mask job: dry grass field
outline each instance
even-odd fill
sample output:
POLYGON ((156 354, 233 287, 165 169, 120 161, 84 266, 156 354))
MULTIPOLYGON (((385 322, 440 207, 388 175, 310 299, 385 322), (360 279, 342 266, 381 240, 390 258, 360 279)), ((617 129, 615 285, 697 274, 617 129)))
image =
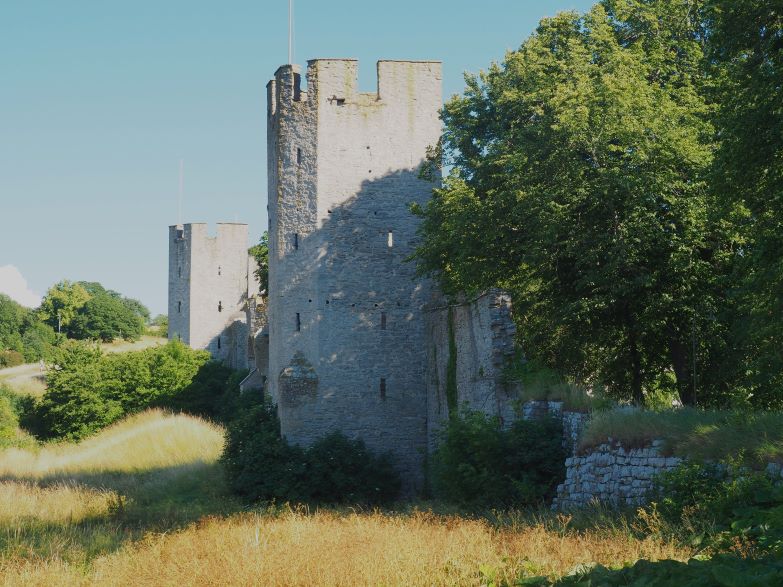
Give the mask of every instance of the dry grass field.
POLYGON ((192 417, 152 411, 128 419, 79 444, 46 445, 36 450, 9 449, 0 453, 0 585, 479 585, 491 578, 508 581, 527 575, 559 576, 592 561, 614 566, 643 558, 686 558, 693 553, 664 539, 641 538, 625 523, 610 516, 581 529, 568 517, 549 514, 498 514, 490 519, 439 514, 407 508, 405 512, 315 511, 285 506, 247 511, 227 494, 217 460, 222 449, 223 431, 217 426, 192 417))

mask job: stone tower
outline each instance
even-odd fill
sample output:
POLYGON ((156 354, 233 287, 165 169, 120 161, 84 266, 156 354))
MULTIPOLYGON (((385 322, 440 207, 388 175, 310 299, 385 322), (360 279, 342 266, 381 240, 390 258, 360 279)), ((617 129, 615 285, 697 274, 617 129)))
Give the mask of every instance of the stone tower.
POLYGON ((248 255, 248 228, 246 224, 232 223, 217 223, 217 236, 210 237, 207 224, 196 223, 169 226, 169 296, 168 309, 169 325, 168 338, 181 340, 193 348, 207 350, 217 359, 236 369, 248 368, 249 340, 250 335, 246 311, 248 299, 257 293, 258 285, 253 275, 253 264, 248 255))
POLYGON ((405 477, 406 488, 411 492, 421 487, 427 443, 427 359, 423 307, 429 295, 427 282, 414 279, 414 264, 404 261, 413 251, 417 220, 410 211, 411 202, 425 203, 434 185, 417 177, 428 147, 437 144, 441 133, 441 67, 439 62, 381 61, 377 63, 377 92, 361 93, 357 87, 357 61, 344 59, 309 60, 305 92, 297 65, 281 66, 268 86, 269 245, 270 249, 268 391, 278 405, 282 431, 289 441, 305 445, 335 429, 364 440, 373 451, 391 451, 405 477))

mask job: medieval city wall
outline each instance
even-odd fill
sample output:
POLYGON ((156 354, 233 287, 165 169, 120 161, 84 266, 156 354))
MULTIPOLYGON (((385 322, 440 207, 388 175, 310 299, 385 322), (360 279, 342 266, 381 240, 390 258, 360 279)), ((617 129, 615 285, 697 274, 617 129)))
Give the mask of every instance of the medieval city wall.
POLYGON ((194 223, 170 227, 169 288, 169 339, 178 338, 193 348, 208 350, 214 358, 224 361, 233 368, 246 368, 248 364, 248 343, 250 334, 245 311, 248 294, 258 284, 249 282, 248 257, 248 230, 246 224, 232 223, 217 223, 216 236, 210 236, 208 224, 194 223))
POLYGON ((423 350, 428 356, 427 388, 428 408, 428 437, 430 450, 436 446, 438 434, 450 413, 462 407, 499 417, 502 423, 511 423, 516 416, 515 409, 518 399, 518 386, 506 380, 505 370, 513 360, 521 360, 515 342, 516 328, 511 315, 511 300, 509 295, 493 288, 476 299, 460 303, 448 303, 444 300, 437 300, 428 307, 425 313, 427 343, 423 350))
POLYGON ((418 179, 418 170, 426 155, 427 147, 436 144, 440 136, 441 78, 439 62, 378 62, 378 91, 364 94, 357 87, 357 62, 352 60, 317 60, 308 62, 307 91, 300 91, 301 78, 296 67, 282 66, 269 86, 270 218, 269 367, 268 390, 278 404, 282 433, 292 442, 307 444, 335 429, 364 440, 373 451, 391 451, 410 491, 421 487, 426 446, 427 397, 424 307, 429 294, 427 281, 414 278, 414 264, 404 261, 413 251, 418 221, 410 212, 410 203, 429 200, 434 183, 418 179))

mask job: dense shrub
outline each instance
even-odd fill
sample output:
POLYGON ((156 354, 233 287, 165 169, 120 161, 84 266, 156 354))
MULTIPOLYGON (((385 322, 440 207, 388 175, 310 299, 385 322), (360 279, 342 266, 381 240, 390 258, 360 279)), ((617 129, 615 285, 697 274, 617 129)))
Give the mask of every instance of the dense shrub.
POLYGON ((562 445, 562 422, 554 417, 537 420, 518 420, 508 429, 502 428, 499 421, 480 412, 463 411, 460 415, 451 418, 441 433, 440 445, 433 455, 432 466, 432 485, 436 497, 472 507, 511 506, 538 504, 551 498, 557 485, 564 478, 566 453, 562 445))
POLYGON ((19 424, 19 420, 15 402, 14 396, 10 390, 4 386, 0 385, 0 449, 8 444, 15 438, 19 424))
POLYGON ((250 501, 269 500, 320 503, 380 504, 391 501, 398 495, 400 480, 387 455, 376 456, 369 452, 362 441, 349 439, 339 433, 331 433, 307 449, 290 445, 281 437, 276 408, 270 403, 247 393, 242 399, 242 405, 237 418, 229 424, 223 460, 232 491, 250 501))
POLYGON ((653 507, 674 527, 688 528, 691 533, 696 533, 696 539, 717 550, 737 551, 746 556, 783 555, 783 487, 777 486, 765 474, 718 464, 686 463, 671 471, 661 474, 656 481, 656 493, 653 507))
POLYGON ((93 433, 123 417, 151 406, 173 403, 176 396, 182 402, 186 391, 193 383, 199 372, 210 360, 207 351, 195 351, 178 342, 172 342, 164 346, 134 352, 103 355, 100 350, 84 343, 70 342, 58 350, 47 376, 48 386, 46 393, 36 405, 33 413, 23 418, 30 431, 43 438, 65 438, 76 440, 93 433))
POLYGON ((523 578, 519 584, 534 587, 556 586, 561 587, 624 587, 628 586, 661 587, 678 586, 701 587, 779 587, 783 582, 783 561, 774 559, 754 560, 725 555, 720 555, 708 560, 691 559, 688 563, 671 560, 654 561, 640 560, 633 565, 622 569, 609 569, 600 565, 583 572, 578 572, 553 582, 545 578, 523 578))
POLYGON ((136 340, 144 333, 144 321, 125 300, 105 293, 101 293, 89 299, 78 311, 69 326, 69 333, 73 338, 82 339, 93 339, 108 342, 118 339, 136 340))
POLYGON ((236 416, 240 394, 239 385, 248 372, 236 371, 217 361, 210 361, 200 366, 190 384, 183 388, 160 398, 156 405, 175 411, 180 411, 218 422, 229 422, 236 416))
POLYGON ((10 350, 6 350, 4 351, 0 351, 0 368, 14 367, 20 365, 24 363, 24 355, 18 351, 10 350))

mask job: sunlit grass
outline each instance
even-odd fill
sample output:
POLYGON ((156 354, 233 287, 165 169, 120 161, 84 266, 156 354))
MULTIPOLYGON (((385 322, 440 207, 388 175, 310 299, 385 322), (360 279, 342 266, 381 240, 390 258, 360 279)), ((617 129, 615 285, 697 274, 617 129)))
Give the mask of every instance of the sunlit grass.
POLYGON ((665 452, 698 460, 723 460, 729 458, 757 467, 763 467, 769 462, 783 462, 783 412, 752 412, 706 411, 688 408, 658 412, 646 410, 624 411, 610 411, 594 413, 583 434, 580 442, 582 449, 588 449, 611 438, 629 447, 648 445, 654 439, 663 439, 665 452))
POLYGON ((693 552, 655 534, 643 539, 621 517, 597 516, 594 523, 576 525, 567 517, 549 513, 497 513, 481 517, 406 510, 400 513, 346 510, 310 511, 301 508, 271 507, 248 514, 227 492, 218 459, 224 442, 222 428, 194 417, 151 411, 126 420, 78 444, 45 445, 36 450, 7 450, 0 452, 0 585, 478 585, 490 575, 510 581, 524 575, 560 576, 580 565, 595 562, 613 566, 643 558, 688 558, 693 552))

